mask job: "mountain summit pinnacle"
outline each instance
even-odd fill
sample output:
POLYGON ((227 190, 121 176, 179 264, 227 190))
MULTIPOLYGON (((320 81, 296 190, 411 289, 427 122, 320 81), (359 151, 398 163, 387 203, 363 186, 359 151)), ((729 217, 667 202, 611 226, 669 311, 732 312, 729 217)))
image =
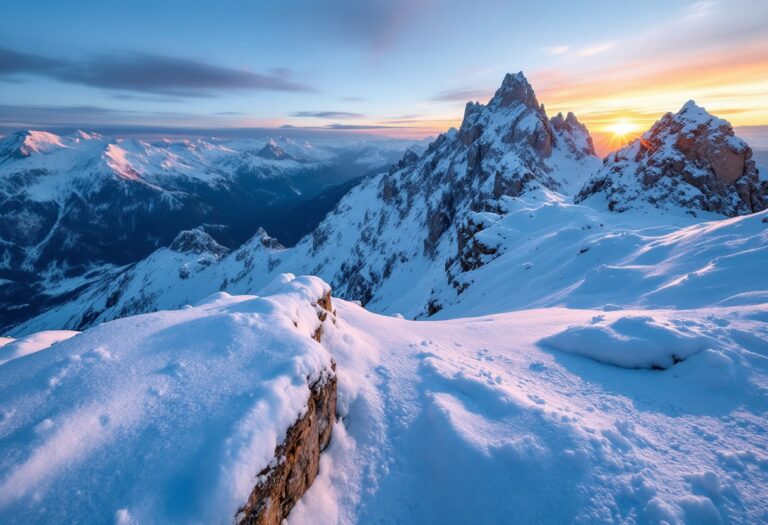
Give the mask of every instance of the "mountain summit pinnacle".
POLYGON ((534 91, 522 71, 514 74, 510 73, 506 74, 500 87, 488 105, 502 107, 509 107, 517 103, 521 103, 532 109, 537 109, 540 107, 534 91))

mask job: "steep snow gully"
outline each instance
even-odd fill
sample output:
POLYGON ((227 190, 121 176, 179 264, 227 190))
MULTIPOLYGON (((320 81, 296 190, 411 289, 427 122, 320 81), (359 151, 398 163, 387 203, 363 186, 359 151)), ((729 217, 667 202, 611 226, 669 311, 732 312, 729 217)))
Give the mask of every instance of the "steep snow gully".
POLYGON ((137 264, 103 273, 66 301, 24 322, 0 342, 0 523, 279 523, 287 513, 287 524, 502 524, 513 523, 768 524, 768 213, 765 208, 768 185, 759 177, 749 148, 728 125, 692 103, 663 117, 641 140, 598 162, 585 127, 572 115, 549 118, 522 74, 509 75, 488 105, 468 103, 462 127, 440 136, 422 154, 410 149, 390 171, 367 179, 345 196, 313 233, 287 249, 263 231, 230 253, 203 230, 190 230, 137 264))

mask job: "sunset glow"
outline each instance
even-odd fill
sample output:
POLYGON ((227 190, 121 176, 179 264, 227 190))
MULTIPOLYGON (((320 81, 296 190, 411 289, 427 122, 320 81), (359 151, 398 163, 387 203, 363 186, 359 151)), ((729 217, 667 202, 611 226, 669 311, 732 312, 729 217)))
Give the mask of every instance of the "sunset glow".
POLYGON ((637 125, 633 123, 625 121, 620 121, 608 126, 606 130, 614 134, 614 136, 623 138, 630 134, 638 129, 637 125))
POLYGON ((217 129, 288 126, 310 130, 422 139, 460 125, 467 101, 488 102, 505 72, 524 71, 549 115, 572 112, 590 129, 599 155, 618 148, 645 131, 666 112, 676 112, 690 99, 735 126, 756 126, 768 137, 768 3, 751 0, 693 0, 622 3, 607 11, 600 3, 555 2, 557 16, 541 26, 539 9, 514 2, 494 4, 481 29, 466 27, 476 9, 461 2, 400 1, 364 4, 351 12, 343 2, 324 8, 298 3, 237 3, 201 18, 195 10, 153 11, 155 3, 137 0, 139 5, 118 23, 105 11, 53 3, 38 11, 23 9, 24 3, 0 2, 0 101, 0 129, 74 127, 94 129, 109 126, 217 129), (59 19, 86 19, 101 31, 84 34, 77 25, 59 26, 59 19), (170 21, 181 31, 170 40, 164 28, 170 21), (150 24, 141 15, 142 9, 155 13, 150 24), (147 53, 148 41, 163 53, 147 53), (277 33, 269 20, 282 21, 277 33), (147 25, 142 33, 127 29, 147 25), (512 20, 519 30, 507 31, 512 20), (13 42, 30 42, 23 49, 13 42))

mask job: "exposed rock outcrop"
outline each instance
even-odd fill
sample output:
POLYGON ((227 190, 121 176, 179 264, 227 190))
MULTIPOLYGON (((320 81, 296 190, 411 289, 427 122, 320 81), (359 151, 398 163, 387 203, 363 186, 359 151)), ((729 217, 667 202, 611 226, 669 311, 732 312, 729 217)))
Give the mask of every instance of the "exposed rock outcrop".
POLYGON ((588 181, 576 197, 577 203, 595 195, 604 195, 610 210, 621 212, 633 208, 641 208, 649 204, 658 209, 682 208, 690 212, 705 211, 733 217, 766 209, 766 187, 760 183, 751 148, 742 140, 735 136, 733 129, 727 121, 714 117, 691 100, 676 114, 667 113, 641 137, 622 149, 607 156, 602 169, 588 181))
MULTIPOLYGON (((320 454, 330 442, 336 412, 337 384, 334 362, 330 369, 324 372, 319 379, 309 385, 309 396, 305 411, 287 431, 283 442, 276 448, 273 461, 257 475, 255 486, 246 504, 237 512, 236 521, 239 525, 280 525, 301 497, 309 488, 318 474, 320 454)), ((312 336, 318 343, 322 340, 323 325, 330 315, 335 320, 329 289, 314 303, 320 324, 312 336)))

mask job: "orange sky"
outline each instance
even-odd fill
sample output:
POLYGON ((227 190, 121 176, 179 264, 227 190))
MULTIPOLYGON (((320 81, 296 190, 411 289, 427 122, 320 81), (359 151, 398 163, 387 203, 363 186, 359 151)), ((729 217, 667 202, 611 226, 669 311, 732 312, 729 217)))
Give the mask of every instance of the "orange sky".
MULTIPOLYGON (((669 24, 663 24, 594 50, 586 61, 583 54, 573 53, 547 68, 525 72, 539 99, 545 106, 549 115, 571 111, 590 129, 599 154, 621 146, 610 130, 618 121, 634 126, 634 135, 641 134, 665 113, 678 111, 685 102, 692 99, 716 116, 726 119, 734 126, 768 125, 768 29, 735 31, 717 25, 718 20, 710 12, 707 20, 698 15, 669 24)), ((441 107, 440 116, 411 122, 411 134, 417 136, 441 131, 460 124, 461 110, 457 104, 449 113, 441 107)), ((492 89, 478 91, 477 98, 484 103, 492 94, 492 89)), ((407 135, 408 131, 393 131, 387 134, 407 135)))

